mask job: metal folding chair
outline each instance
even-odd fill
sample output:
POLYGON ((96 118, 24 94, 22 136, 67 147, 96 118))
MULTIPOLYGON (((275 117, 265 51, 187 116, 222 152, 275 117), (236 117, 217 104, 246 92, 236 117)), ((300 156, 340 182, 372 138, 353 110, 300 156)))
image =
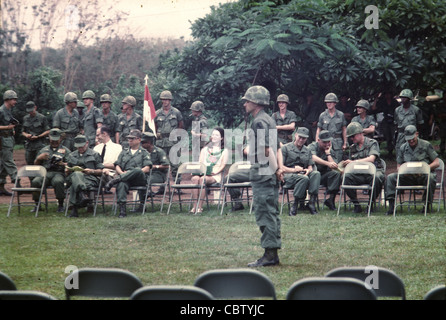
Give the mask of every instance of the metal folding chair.
POLYGON ((442 159, 438 159, 440 164, 438 168, 436 168, 436 173, 437 179, 436 186, 436 190, 439 190, 439 195, 437 200, 435 197, 435 192, 433 202, 438 201, 437 210, 438 213, 439 211, 441 206, 441 202, 443 202, 443 208, 446 209, 445 184, 444 177, 445 171, 444 166, 444 162, 442 159))
POLYGON ((221 214, 222 216, 225 205, 229 202, 233 205, 235 201, 231 199, 230 201, 226 200, 229 189, 241 189, 241 197, 236 200, 242 201, 246 200, 248 205, 250 208, 250 213, 251 215, 253 202, 252 199, 252 195, 249 194, 249 191, 253 189, 250 181, 240 182, 229 182, 229 180, 234 174, 238 173, 242 173, 249 177, 249 172, 251 165, 251 163, 247 161, 239 161, 232 164, 229 169, 228 173, 225 178, 223 185, 223 192, 221 214), (243 196, 246 191, 246 197, 243 196))
POLYGON ((147 199, 147 201, 149 197, 151 202, 152 208, 152 212, 154 208, 154 203, 156 196, 153 191, 152 187, 158 188, 162 190, 164 190, 162 197, 160 211, 160 213, 162 213, 164 204, 166 197, 167 194, 170 194, 171 189, 170 188, 170 184, 171 166, 169 166, 165 181, 161 183, 158 183, 150 182, 150 191, 147 199))

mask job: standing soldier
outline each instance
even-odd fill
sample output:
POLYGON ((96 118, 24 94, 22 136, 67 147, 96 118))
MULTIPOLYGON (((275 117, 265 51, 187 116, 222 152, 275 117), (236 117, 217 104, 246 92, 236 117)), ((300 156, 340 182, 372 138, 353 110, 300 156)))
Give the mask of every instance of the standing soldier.
POLYGON ((275 174, 277 167, 277 131, 275 122, 264 110, 270 103, 270 94, 268 90, 262 86, 253 86, 248 89, 243 97, 245 111, 253 117, 249 139, 249 145, 243 150, 252 164, 250 171, 250 180, 252 184, 253 194, 253 206, 257 225, 258 225, 262 234, 260 240, 262 248, 265 250, 264 255, 256 261, 248 264, 249 267, 272 266, 280 264, 279 260, 278 251, 281 247, 281 221, 279 216, 278 203, 278 196, 279 184, 275 174))
POLYGON ((435 116, 436 122, 439 128, 439 134, 440 142, 439 151, 445 158, 446 154, 445 152, 446 148, 446 96, 442 90, 437 90, 437 94, 433 96, 429 96, 429 101, 435 101, 435 105, 436 107, 434 112, 435 116))
MULTIPOLYGON (((63 212, 63 205, 65 197, 65 189, 64 185, 65 181, 65 167, 70 150, 67 148, 61 145, 62 140, 61 135, 62 133, 60 129, 55 128, 50 130, 49 135, 50 145, 43 147, 39 152, 34 162, 35 165, 40 165, 46 168, 47 172, 45 183, 46 184, 45 188, 50 185, 54 188, 55 195, 58 202, 58 207, 57 212, 63 212)), ((43 177, 35 177, 30 185, 34 188, 41 188, 43 181, 43 177)), ((36 204, 32 211, 32 213, 36 211, 40 193, 36 192, 33 195, 33 199, 36 204)))
POLYGON ((82 98, 84 105, 85 105, 84 116, 82 120, 84 130, 84 134, 87 138, 89 142, 89 147, 93 149, 95 145, 96 133, 96 129, 102 126, 103 120, 101 111, 94 105, 95 96, 94 91, 88 90, 83 93, 82 98))
POLYGON ((303 119, 303 126, 309 129, 309 137, 307 141, 309 144, 315 141, 318 120, 321 113, 322 112, 320 104, 314 102, 314 94, 311 92, 309 92, 304 95, 304 100, 301 107, 301 112, 303 119))
POLYGON ((409 125, 422 125, 424 122, 421 110, 410 102, 413 100, 413 92, 409 89, 405 89, 401 91, 399 96, 401 99, 401 105, 395 109, 394 120, 398 134, 396 140, 396 151, 398 152, 402 144, 405 143, 404 132, 405 127, 409 125))
POLYGON ((111 109, 112 100, 110 95, 108 94, 104 94, 100 96, 100 101, 102 108, 102 112, 103 125, 104 125, 109 129, 110 133, 110 137, 113 142, 116 142, 116 129, 118 125, 118 117, 111 109))
POLYGON ((104 167, 100 154, 88 147, 88 139, 83 135, 79 135, 74 138, 74 147, 78 149, 70 153, 67 159, 67 166, 66 174, 70 173, 67 178, 67 183, 69 187, 70 196, 69 201, 72 206, 72 211, 69 217, 78 217, 78 208, 86 206, 89 201, 88 189, 99 186, 100 179, 104 167))
POLYGON ((152 164, 149 152, 141 146, 141 131, 133 128, 126 138, 129 140, 129 148, 123 150, 120 154, 115 164, 117 176, 106 184, 106 191, 109 191, 116 184, 116 197, 120 212, 119 217, 126 217, 126 210, 127 196, 130 186, 146 186, 147 182, 147 175, 150 171, 152 164))
POLYGON ((6 178, 8 174, 11 178, 11 182, 15 182, 17 175, 17 168, 13 158, 13 150, 15 141, 14 138, 14 130, 18 122, 12 115, 12 109, 17 103, 18 98, 16 92, 12 90, 6 90, 3 96, 4 103, 0 108, 0 195, 12 196, 12 194, 5 189, 6 178))
POLYGON ((79 113, 76 108, 77 106, 78 99, 76 94, 72 92, 65 93, 64 99, 66 106, 63 108, 57 111, 53 119, 53 128, 58 128, 62 130, 63 143, 69 150, 74 151, 74 139, 79 133, 82 127, 82 123, 80 121, 79 113))
POLYGON ((208 142, 208 138, 206 132, 208 126, 207 119, 203 113, 205 108, 203 102, 199 101, 194 101, 191 106, 190 109, 192 113, 192 127, 191 131, 192 139, 192 144, 195 145, 193 141, 199 141, 200 149, 204 147, 208 142))
POLYGON ((116 131, 116 139, 117 143, 121 144, 124 149, 129 147, 129 143, 127 137, 132 129, 136 129, 142 131, 143 123, 143 118, 134 111, 136 104, 136 99, 132 96, 126 96, 122 101, 123 112, 118 118, 118 125, 116 131))
POLYGON ((321 113, 319 117, 318 126, 316 134, 316 141, 317 141, 321 130, 328 130, 333 138, 332 143, 332 148, 335 154, 335 162, 342 161, 343 151, 347 149, 347 140, 346 131, 347 121, 344 116, 343 112, 336 109, 336 105, 338 102, 337 96, 333 93, 329 93, 325 96, 324 100, 328 109, 321 113))
POLYGON ((33 101, 26 102, 26 110, 29 114, 23 118, 23 127, 22 134, 25 138, 25 157, 26 163, 30 165, 34 164, 34 160, 39 152, 46 144, 46 138, 50 132, 50 128, 46 117, 37 111, 37 107, 33 101))
POLYGON ((170 150, 176 141, 170 141, 169 137, 171 132, 176 129, 184 129, 183 117, 180 111, 176 108, 171 105, 171 102, 173 98, 171 92, 167 90, 160 93, 160 99, 162 103, 162 107, 156 111, 156 116, 154 120, 156 127, 157 132, 156 133, 157 138, 156 145, 157 146, 164 150, 171 164, 172 168, 172 173, 173 177, 175 177, 179 166, 179 162, 177 158, 175 162, 170 154, 170 150))
POLYGON ((370 137, 368 138, 373 138, 376 126, 376 122, 373 116, 367 114, 370 109, 370 103, 366 100, 361 100, 356 103, 356 108, 358 115, 354 117, 353 118, 351 122, 356 122, 360 123, 364 130, 363 132, 365 136, 370 137))
POLYGON ((292 141, 292 136, 294 131, 295 131, 297 119, 295 112, 287 109, 290 103, 288 95, 282 94, 277 97, 276 102, 279 108, 279 111, 275 112, 272 116, 276 123, 280 147, 292 141))

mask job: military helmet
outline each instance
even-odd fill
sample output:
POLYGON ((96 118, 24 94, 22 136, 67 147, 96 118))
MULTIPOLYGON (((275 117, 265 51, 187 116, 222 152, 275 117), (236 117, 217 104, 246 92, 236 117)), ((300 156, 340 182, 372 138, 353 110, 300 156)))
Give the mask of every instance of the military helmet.
POLYGON ((17 93, 15 91, 11 90, 6 90, 8 91, 5 91, 3 95, 3 99, 4 101, 12 99, 18 99, 17 93))
POLYGON ((201 111, 203 112, 205 108, 204 103, 200 101, 194 101, 191 106, 190 109, 190 110, 195 111, 201 111))
POLYGON ((333 102, 338 103, 339 101, 337 96, 335 95, 337 94, 332 93, 328 93, 325 97, 324 102, 333 102))
POLYGON ((82 96, 82 99, 95 99, 95 95, 93 91, 92 90, 88 90, 84 92, 82 96))
POLYGON ((173 98, 172 93, 170 91, 166 90, 160 93, 160 100, 172 100, 173 98))
POLYGON ((290 102, 289 98, 286 94, 282 94, 278 96, 276 101, 277 103, 282 102, 287 102, 285 103, 290 104, 290 102))
POLYGON ((363 99, 362 99, 357 102, 356 107, 361 107, 367 110, 367 112, 370 108, 370 104, 367 100, 363 99))
POLYGON ((112 103, 112 100, 110 95, 108 94, 104 94, 100 96, 100 100, 101 104, 103 102, 108 102, 112 103))
POLYGON ((133 107, 137 106, 136 105, 136 99, 132 96, 126 96, 122 101, 122 103, 128 104, 132 106, 133 107))
POLYGON ((257 105, 268 106, 270 103, 270 94, 268 90, 265 87, 257 85, 258 86, 253 86, 247 89, 244 96, 243 95, 242 100, 247 100, 254 103, 259 104, 257 105))
POLYGON ((409 89, 403 89, 400 94, 399 97, 401 98, 405 97, 410 99, 411 101, 413 98, 413 92, 409 89))
POLYGON ((356 134, 361 133, 363 132, 363 128, 361 124, 357 122, 351 122, 347 127, 346 131, 347 137, 350 137, 356 134))
POLYGON ((64 99, 65 103, 77 102, 78 100, 78 99, 77 95, 73 92, 69 92, 65 94, 64 99))

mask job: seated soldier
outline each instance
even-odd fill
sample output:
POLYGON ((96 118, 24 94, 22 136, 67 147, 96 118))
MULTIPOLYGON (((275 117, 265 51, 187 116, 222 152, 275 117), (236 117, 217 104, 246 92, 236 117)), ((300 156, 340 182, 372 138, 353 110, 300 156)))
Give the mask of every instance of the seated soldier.
POLYGON ((133 128, 127 136, 129 148, 123 149, 115 163, 115 165, 117 176, 106 185, 106 190, 109 191, 116 184, 117 203, 118 203, 120 212, 119 217, 126 217, 126 211, 127 195, 130 187, 135 186, 147 186, 147 175, 150 171, 151 166, 152 168, 152 163, 149 152, 140 146, 141 140, 141 131, 133 128))
POLYGON ((317 169, 321 175, 321 184, 326 186, 329 197, 324 203, 330 210, 335 210, 335 198, 339 190, 341 182, 341 174, 338 168, 338 166, 334 159, 334 153, 331 147, 332 138, 330 132, 326 130, 322 130, 319 134, 318 140, 308 146, 312 153, 312 158, 316 165, 317 169))
POLYGON ((309 130, 305 127, 299 127, 296 131, 294 141, 284 145, 278 151, 278 164, 280 173, 283 174, 284 188, 289 189, 295 188, 293 193, 295 200, 289 214, 294 216, 297 212, 297 204, 305 201, 307 190, 310 196, 308 207, 311 214, 317 214, 315 204, 317 200, 318 191, 321 177, 319 172, 313 170, 314 163, 312 159, 312 155, 310 150, 305 144, 309 135, 309 130))
MULTIPOLYGON (((64 185, 65 181, 65 174, 64 170, 67 163, 67 157, 71 152, 69 149, 61 144, 62 139, 61 138, 62 130, 55 128, 49 131, 50 145, 42 148, 39 152, 34 162, 35 165, 40 165, 46 168, 47 172, 45 183, 45 188, 50 185, 54 188, 55 195, 58 202, 58 207, 57 212, 63 212, 64 210, 63 205, 65 197, 65 189, 64 185)), ((36 188, 41 188, 43 181, 43 177, 37 177, 32 180, 31 187, 36 188)), ((38 209, 37 206, 39 198, 39 192, 33 192, 33 199, 36 203, 36 205, 32 210, 33 213, 38 209)))
POLYGON ((89 199, 88 189, 92 188, 97 188, 100 182, 100 178, 104 167, 100 155, 92 149, 88 147, 88 141, 86 137, 82 135, 79 135, 74 138, 74 147, 78 149, 70 153, 67 159, 66 175, 68 173, 67 181, 69 188, 70 196, 69 201, 72 206, 72 211, 69 217, 78 217, 78 208, 87 206, 89 199))
MULTIPOLYGON (((371 196, 374 201, 377 198, 381 192, 385 177, 384 169, 380 159, 380 150, 378 142, 375 140, 364 136, 363 127, 357 122, 351 122, 347 127, 347 137, 352 138, 353 144, 350 148, 349 159, 342 161, 341 163, 344 167, 355 161, 362 161, 375 163, 376 171, 374 189, 371 196)), ((373 180, 371 175, 360 175, 346 174, 344 182, 347 185, 355 185, 368 184, 372 185, 373 180)), ((346 193, 354 204, 354 213, 361 213, 362 209, 357 198, 356 190, 347 189, 346 193)))

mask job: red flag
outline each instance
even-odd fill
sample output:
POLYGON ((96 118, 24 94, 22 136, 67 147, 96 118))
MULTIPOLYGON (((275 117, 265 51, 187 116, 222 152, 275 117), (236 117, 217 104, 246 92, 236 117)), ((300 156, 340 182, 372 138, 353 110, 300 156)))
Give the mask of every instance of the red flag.
POLYGON ((153 132, 155 135, 156 133, 154 121, 156 115, 155 108, 154 104, 151 97, 148 86, 147 81, 146 82, 145 86, 144 101, 144 111, 143 109, 144 115, 144 127, 145 125, 145 121, 147 121, 150 128, 153 132))

